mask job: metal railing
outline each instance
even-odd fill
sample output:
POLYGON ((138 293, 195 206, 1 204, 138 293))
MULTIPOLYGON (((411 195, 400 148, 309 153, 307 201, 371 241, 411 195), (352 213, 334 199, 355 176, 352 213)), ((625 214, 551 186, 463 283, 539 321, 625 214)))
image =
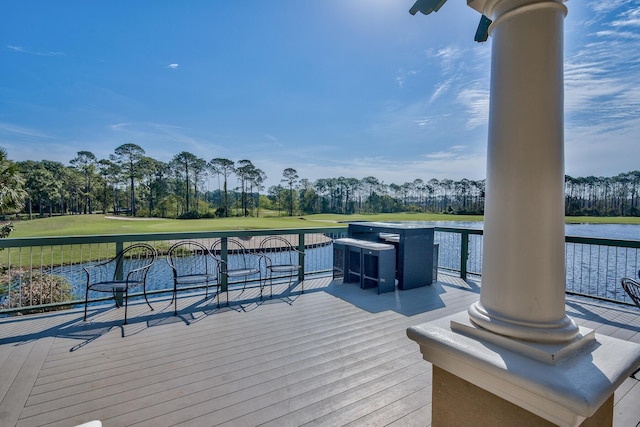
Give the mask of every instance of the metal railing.
MULTIPOLYGON (((300 272, 299 279, 315 275, 331 275, 333 262, 332 239, 346 236, 348 230, 344 227, 301 229, 226 231, 62 237, 0 239, 0 314, 31 309, 53 309, 83 303, 86 280, 82 266, 110 259, 127 244, 135 242, 148 242, 158 249, 160 257, 150 272, 148 294, 168 292, 172 287, 171 274, 163 258, 172 242, 191 239, 200 241, 209 247, 214 239, 239 238, 248 242, 248 248, 252 248, 251 240, 264 236, 276 235, 285 236, 304 252, 304 270, 300 272), (63 298, 53 291, 61 286, 67 292, 63 298)), ((619 285, 622 277, 635 277, 640 267, 640 241, 634 241, 567 236, 566 241, 566 292, 620 303, 633 304, 619 285)), ((482 276, 482 230, 461 228, 435 227, 435 241, 439 246, 438 267, 440 271, 455 274, 466 280, 470 276, 482 276)), ((90 303, 109 299, 90 294, 90 303)), ((221 256, 234 257, 232 253, 221 256)), ((235 283, 223 283, 232 287, 235 283)))
MULTIPOLYGON (((620 286, 622 277, 638 277, 640 266, 640 241, 565 236, 566 287, 566 294, 579 295, 614 302, 635 305, 620 286)), ((456 273, 466 280, 467 275, 482 276, 482 230, 441 227, 435 227, 435 243, 439 243, 439 269, 456 273)))
MULTIPOLYGON (((147 281, 147 294, 167 293, 173 289, 172 274, 165 258, 167 250, 174 242, 182 240, 197 240, 209 248, 215 239, 227 239, 232 237, 244 240, 249 250, 258 250, 260 236, 281 235, 305 252, 304 270, 299 273, 298 279, 315 275, 330 274, 332 270, 332 239, 346 235, 346 228, 342 227, 308 229, 228 231, 91 236, 0 239, 0 314, 29 310, 33 311, 58 308, 83 303, 86 286, 86 275, 82 267, 111 259, 127 245, 136 242, 145 242, 154 246, 159 252, 158 261, 151 267, 147 281)), ((89 303, 107 300, 111 298, 90 293, 89 303)), ((227 253, 226 249, 220 256, 224 259, 233 259, 233 252, 227 253)), ((226 277, 222 276, 222 287, 233 286, 236 282, 226 283, 226 277)), ((138 293, 129 295, 133 298, 142 295, 138 293)))
POLYGON ((435 227, 434 239, 434 243, 439 244, 439 256, 438 267, 440 270, 458 273, 460 277, 466 280, 468 275, 473 275, 480 276, 482 263, 482 239, 483 231, 476 229, 441 227, 435 227))
POLYGON ((638 274, 640 255, 640 241, 577 237, 567 236, 565 253, 566 261, 566 289, 567 293, 587 296, 609 301, 626 303, 632 305, 633 303, 621 286, 621 278, 626 277, 636 278, 638 274))

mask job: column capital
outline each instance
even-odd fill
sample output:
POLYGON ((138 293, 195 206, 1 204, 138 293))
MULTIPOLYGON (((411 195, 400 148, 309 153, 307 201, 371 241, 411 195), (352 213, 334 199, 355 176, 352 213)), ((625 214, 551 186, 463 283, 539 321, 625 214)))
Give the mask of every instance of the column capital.
POLYGON ((566 7, 562 4, 567 0, 467 0, 467 5, 478 12, 494 20, 502 14, 519 9, 523 7, 541 7, 545 6, 557 7, 561 6, 565 12, 566 16, 566 7))

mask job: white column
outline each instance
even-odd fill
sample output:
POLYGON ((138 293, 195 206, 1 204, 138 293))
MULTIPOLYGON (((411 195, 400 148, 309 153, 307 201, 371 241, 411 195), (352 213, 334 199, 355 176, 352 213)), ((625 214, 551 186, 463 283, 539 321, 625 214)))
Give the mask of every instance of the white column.
POLYGON ((516 338, 540 342, 563 342, 573 339, 579 330, 565 312, 564 180, 563 135, 563 21, 567 11, 561 1, 511 0, 488 0, 483 6, 483 13, 494 19, 490 31, 492 42, 491 86, 482 278, 481 299, 469 308, 470 319, 476 324, 491 331, 516 338))
POLYGON ((584 327, 578 328, 565 312, 563 121, 563 25, 566 9, 560 0, 467 0, 469 6, 494 20, 490 32, 493 44, 482 282, 480 300, 464 312, 409 328, 406 335, 419 344, 423 357, 434 365, 433 393, 437 396, 454 395, 461 401, 473 403, 473 411, 457 411, 447 399, 433 398, 433 424, 466 425, 477 421, 476 417, 495 421, 495 425, 517 425, 526 410, 530 425, 545 420, 557 425, 575 426, 585 422, 591 425, 612 425, 613 393, 640 363, 640 345, 600 335, 584 327), (466 383, 477 386, 482 390, 477 392, 466 383))

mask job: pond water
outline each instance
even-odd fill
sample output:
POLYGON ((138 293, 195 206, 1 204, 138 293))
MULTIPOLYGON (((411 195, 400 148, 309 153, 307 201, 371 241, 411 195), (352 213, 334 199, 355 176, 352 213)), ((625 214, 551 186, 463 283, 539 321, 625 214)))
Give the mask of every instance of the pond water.
MULTIPOLYGON (((600 258, 609 258, 613 257, 610 263, 614 265, 624 263, 624 272, 620 273, 617 268, 606 274, 605 280, 614 284, 620 274, 628 275, 629 271, 638 270, 638 251, 633 255, 636 259, 629 262, 629 257, 625 255, 622 259, 617 252, 613 255, 607 254, 601 255, 599 251, 592 253, 590 248, 587 255, 583 254, 584 249, 567 245, 567 290, 575 289, 578 273, 571 270, 571 265, 579 255, 579 264, 585 264, 588 260, 587 270, 580 270, 580 277, 600 274, 598 270, 603 268, 599 267, 600 258), (590 262, 594 256, 598 256, 598 262, 590 262)), ((640 225, 616 224, 566 224, 566 235, 570 236, 634 240, 640 240, 640 225)), ((459 247, 460 235, 451 233, 436 233, 436 243, 440 243, 439 266, 459 269, 459 247)), ((326 246, 307 250, 305 270, 310 271, 330 270, 332 266, 332 246, 326 246)), ((57 267, 49 273, 64 276, 72 283, 75 297, 79 299, 84 299, 84 289, 86 277, 81 265, 57 267)), ((160 260, 152 268, 149 279, 150 284, 149 290, 171 289, 173 285, 171 280, 172 274, 166 262, 160 260)), ((469 272, 481 272, 481 236, 472 236, 470 244, 469 272)), ((482 229, 483 222, 457 221, 421 222, 430 226, 458 228, 482 229)), ((610 291, 595 290, 597 294, 610 291)), ((230 262, 233 262, 233 255, 230 255, 230 262)), ((91 297, 100 296, 92 293, 91 297)))
MULTIPOLYGON (((640 240, 640 224, 603 224, 586 223, 582 224, 565 224, 565 235, 569 236, 616 239, 627 240, 640 240)), ((432 222, 422 222, 420 223, 436 227, 466 228, 473 229, 483 229, 484 222, 479 221, 436 221, 432 222)))
MULTIPOLYGON (((566 288, 568 292, 599 296, 618 301, 629 302, 620 285, 621 277, 637 277, 640 266, 640 253, 639 249, 576 243, 566 243, 566 288)), ((565 236, 640 241, 640 225, 632 224, 588 224, 565 224, 565 236)), ((460 236, 449 233, 436 233, 436 243, 440 243, 440 255, 439 264, 441 268, 459 269, 460 263, 459 258, 460 236)), ((470 248, 468 267, 469 273, 480 273, 482 260, 482 238, 478 236, 471 236, 469 244, 470 248)), ((483 229, 483 222, 449 222, 429 223, 434 226, 458 228, 483 229)))
POLYGON ((566 224, 565 229, 566 230, 565 234, 569 236, 586 237, 603 238, 627 240, 640 240, 640 224, 566 224))

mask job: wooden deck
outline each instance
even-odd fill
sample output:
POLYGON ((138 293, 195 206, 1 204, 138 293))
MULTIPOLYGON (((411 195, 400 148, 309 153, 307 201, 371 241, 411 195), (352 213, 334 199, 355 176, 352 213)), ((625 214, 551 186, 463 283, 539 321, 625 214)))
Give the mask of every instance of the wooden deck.
MULTIPOLYGON (((153 312, 143 303, 130 306, 130 324, 122 327, 123 310, 110 307, 93 307, 89 322, 83 322, 81 310, 0 319, 0 426, 70 426, 97 419, 105 426, 202 426, 217 425, 240 426, 361 425, 430 426, 431 365, 422 359, 417 345, 405 336, 406 327, 467 309, 478 297, 479 285, 443 275, 440 282, 429 287, 378 295, 374 290, 363 290, 352 284, 343 285, 324 278, 305 281, 305 294, 298 294, 299 287, 260 303, 255 289, 232 293, 230 307, 217 308, 214 300, 203 301, 201 297, 179 299, 180 316, 174 317, 168 299, 155 300, 153 312)), ((640 343, 640 310, 569 297, 566 311, 579 323, 605 334, 640 343)), ((640 386, 629 377, 616 393, 614 426, 635 426, 640 420, 640 386)))

